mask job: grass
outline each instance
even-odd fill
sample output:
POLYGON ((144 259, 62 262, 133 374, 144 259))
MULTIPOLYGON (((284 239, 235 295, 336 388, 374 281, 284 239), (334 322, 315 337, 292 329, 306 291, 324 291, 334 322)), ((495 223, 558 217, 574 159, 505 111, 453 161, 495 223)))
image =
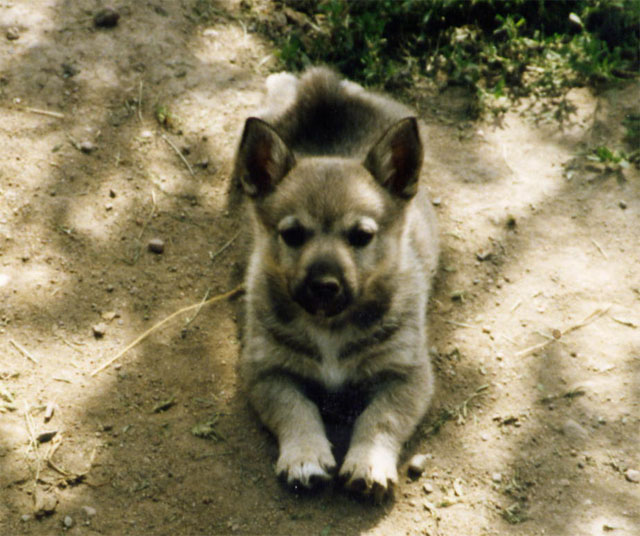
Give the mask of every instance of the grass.
POLYGON ((418 78, 432 80, 437 86, 460 85, 471 87, 477 97, 479 113, 489 110, 498 113, 523 96, 559 97, 572 87, 588 84, 594 85, 614 83, 618 80, 636 76, 640 62, 640 3, 635 0, 537 0, 380 0, 374 1, 322 0, 282 0, 274 5, 287 15, 287 25, 272 24, 267 16, 258 22, 258 27, 276 42, 281 68, 293 71, 300 70, 311 64, 326 63, 334 66, 348 77, 368 85, 394 90, 401 90, 411 86, 418 78))

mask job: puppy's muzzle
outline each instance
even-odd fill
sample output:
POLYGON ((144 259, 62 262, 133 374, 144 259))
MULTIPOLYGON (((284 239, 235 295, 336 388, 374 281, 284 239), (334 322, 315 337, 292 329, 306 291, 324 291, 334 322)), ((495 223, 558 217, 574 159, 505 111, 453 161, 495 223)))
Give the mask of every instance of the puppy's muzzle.
POLYGON ((347 307, 351 301, 351 294, 344 280, 341 268, 337 263, 329 261, 319 261, 310 265, 303 280, 294 291, 294 299, 306 310, 313 315, 322 313, 328 316, 337 315, 347 307))

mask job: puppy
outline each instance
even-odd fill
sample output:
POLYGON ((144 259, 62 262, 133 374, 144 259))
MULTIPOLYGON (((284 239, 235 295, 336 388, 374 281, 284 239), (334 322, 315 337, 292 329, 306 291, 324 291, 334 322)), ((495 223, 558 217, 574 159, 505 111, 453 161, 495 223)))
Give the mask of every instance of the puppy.
POLYGON ((290 486, 310 488, 333 477, 337 465, 323 420, 324 401, 346 396, 350 401, 347 412, 356 412, 348 448, 337 473, 348 488, 381 500, 397 481, 397 461, 404 442, 408 440, 428 407, 433 389, 433 376, 428 352, 426 314, 430 283, 437 265, 438 239, 432 207, 418 183, 424 154, 417 121, 409 109, 390 99, 367 91, 326 68, 311 68, 299 78, 286 72, 268 77, 266 108, 246 121, 236 157, 234 176, 249 200, 254 240, 246 276, 246 311, 240 372, 252 406, 280 443, 276 471, 290 486))

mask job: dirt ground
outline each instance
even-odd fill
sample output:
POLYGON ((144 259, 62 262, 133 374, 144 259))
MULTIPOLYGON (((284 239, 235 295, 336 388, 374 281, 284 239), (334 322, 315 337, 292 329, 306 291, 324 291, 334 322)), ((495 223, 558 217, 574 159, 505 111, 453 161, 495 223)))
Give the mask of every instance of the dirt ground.
POLYGON ((149 328, 174 312, 238 285, 246 252, 242 215, 228 211, 226 194, 234 148, 245 117, 260 103, 264 79, 275 66, 274 49, 255 32, 235 3, 220 1, 207 22, 194 15, 195 0, 115 2, 121 16, 116 28, 94 28, 92 16, 102 3, 92 0, 0 0, 0 517, 1 535, 198 535, 203 534, 416 535, 639 535, 640 519, 640 173, 634 167, 614 171, 584 158, 584 150, 593 146, 623 147, 623 117, 640 111, 640 87, 636 81, 596 94, 586 88, 572 90, 568 97, 576 112, 562 125, 525 112, 526 103, 494 124, 467 121, 468 97, 458 88, 437 93, 415 90, 415 103, 426 125, 425 187, 430 189, 439 215, 443 245, 442 264, 431 307, 432 356, 436 365, 438 392, 432 408, 404 453, 401 481, 392 500, 378 507, 348 496, 335 485, 314 496, 298 496, 279 485, 272 471, 278 448, 248 407, 235 377, 241 297, 180 314, 100 373, 92 373, 149 328), (417 479, 407 476, 407 459, 418 452, 431 456, 425 473, 417 479), (162 239, 163 251, 155 254, 147 246, 152 239, 162 239))

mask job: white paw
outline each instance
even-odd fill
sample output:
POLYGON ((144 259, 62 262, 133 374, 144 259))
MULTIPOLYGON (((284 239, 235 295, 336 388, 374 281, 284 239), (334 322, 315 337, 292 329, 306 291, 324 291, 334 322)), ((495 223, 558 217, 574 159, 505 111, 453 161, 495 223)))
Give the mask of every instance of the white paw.
POLYGON ((311 489, 332 478, 331 472, 335 469, 336 464, 328 441, 324 437, 322 441, 304 443, 300 442, 290 444, 282 447, 276 467, 277 475, 285 480, 287 484, 295 489, 302 487, 307 489, 311 489))
POLYGON ((397 482, 398 478, 397 467, 397 454, 393 450, 383 447, 372 445, 358 446, 350 449, 340 470, 339 475, 345 482, 346 488, 366 496, 371 496, 375 501, 380 502, 397 482))

